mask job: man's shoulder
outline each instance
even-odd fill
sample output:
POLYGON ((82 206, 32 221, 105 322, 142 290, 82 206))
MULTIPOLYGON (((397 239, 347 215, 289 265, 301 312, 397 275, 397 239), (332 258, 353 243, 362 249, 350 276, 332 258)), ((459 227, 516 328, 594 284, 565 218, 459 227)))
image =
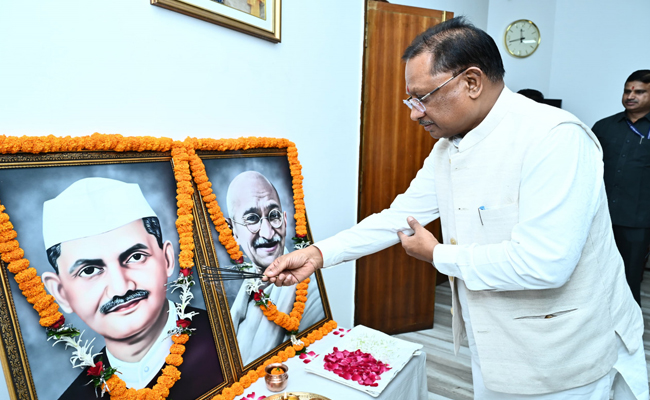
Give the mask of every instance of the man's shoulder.
POLYGON ((625 112, 620 112, 615 114, 614 114, 604 118, 600 120, 595 123, 593 128, 597 130, 599 128, 604 128, 608 126, 618 122, 625 116, 625 112))

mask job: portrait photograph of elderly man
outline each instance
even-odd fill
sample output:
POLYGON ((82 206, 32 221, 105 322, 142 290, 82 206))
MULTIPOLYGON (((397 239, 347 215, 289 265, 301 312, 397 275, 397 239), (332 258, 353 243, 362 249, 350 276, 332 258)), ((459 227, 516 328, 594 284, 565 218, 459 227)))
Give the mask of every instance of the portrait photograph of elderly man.
MULTIPOLYGON (((45 256, 47 261, 40 272, 46 289, 56 300, 66 319, 81 331, 83 340, 93 340, 94 362, 101 361, 106 368, 116 368, 128 388, 139 389, 155 385, 173 343, 169 332, 176 328, 179 317, 174 302, 177 296, 168 294, 166 285, 178 276, 178 236, 174 228, 175 214, 175 182, 172 175, 167 183, 162 175, 152 183, 145 183, 152 173, 172 174, 168 163, 152 163, 136 167, 123 165, 83 167, 69 167, 64 180, 52 168, 24 169, 17 176, 3 169, 0 175, 18 181, 26 176, 44 183, 43 201, 32 210, 42 215, 42 236, 33 232, 32 242, 40 242, 41 250, 37 254, 33 243, 25 239, 26 256, 35 261, 45 256), (166 167, 170 172, 162 172, 159 167, 166 167)), ((200 289, 185 313, 195 312, 190 325, 196 329, 187 345, 179 371, 192 379, 181 379, 170 389, 170 397, 176 399, 194 399, 209 391, 224 380, 210 323, 200 289)), ((78 399, 95 397, 95 387, 89 383, 88 368, 74 370, 69 362, 70 351, 39 338, 33 340, 24 335, 28 356, 35 382, 46 382, 52 388, 48 391, 36 389, 40 398, 78 399), (61 380, 37 379, 46 373, 41 370, 60 373, 61 380), (46 361, 37 356, 51 353, 46 361), (35 354, 33 363, 29 353, 35 354)), ((24 226, 20 223, 20 209, 11 211, 20 235, 24 226)), ((22 305, 17 298, 17 308, 22 305)))
MULTIPOLYGON (((244 260, 251 263, 256 272, 263 273, 275 259, 294 250, 295 225, 290 173, 286 157, 258 157, 230 159, 204 159, 206 170, 234 237, 244 254, 244 260)), ((225 287, 243 366, 256 360, 289 339, 286 330, 266 318, 245 285, 240 281, 225 287)), ((316 277, 312 275, 308 290, 307 301, 299 331, 303 331, 326 317, 316 277)), ((281 288, 265 283, 260 287, 281 312, 290 313, 295 301, 295 285, 281 288)), ((225 267, 232 265, 228 255, 219 243, 215 242, 219 264, 225 267)))

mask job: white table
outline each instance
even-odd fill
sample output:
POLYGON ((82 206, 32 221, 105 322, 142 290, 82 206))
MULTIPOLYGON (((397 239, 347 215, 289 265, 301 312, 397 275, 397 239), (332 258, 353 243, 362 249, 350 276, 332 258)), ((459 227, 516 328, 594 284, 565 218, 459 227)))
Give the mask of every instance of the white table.
MULTIPOLYGON (((414 356, 389 384, 379 397, 373 397, 363 392, 305 371, 303 366, 307 365, 297 356, 291 358, 285 362, 289 369, 288 385, 284 392, 308 392, 320 394, 333 400, 346 400, 351 399, 370 400, 374 399, 389 400, 401 399, 416 400, 426 400, 428 396, 426 368, 426 353, 422 352, 414 356)), ((264 378, 260 378, 245 391, 243 395, 235 398, 236 400, 244 398, 255 391, 255 400, 262 396, 269 396, 275 394, 267 389, 264 378)), ((340 338, 330 332, 328 335, 308 347, 308 351, 314 351, 317 355, 334 345, 340 338)))

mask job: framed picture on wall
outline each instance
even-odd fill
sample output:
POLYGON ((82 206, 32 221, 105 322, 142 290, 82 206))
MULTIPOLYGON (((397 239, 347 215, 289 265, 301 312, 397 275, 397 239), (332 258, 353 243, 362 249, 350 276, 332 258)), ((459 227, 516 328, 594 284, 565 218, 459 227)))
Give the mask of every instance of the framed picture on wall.
MULTIPOLYGON (((234 262, 227 249, 235 247, 241 250, 244 270, 261 274, 277 258, 313 241, 308 228, 302 234, 297 222, 304 214, 304 203, 299 203, 301 189, 296 190, 296 179, 292 174, 286 148, 266 148, 237 151, 196 151, 203 164, 225 224, 232 233, 236 246, 225 242, 212 222, 210 232, 215 251, 207 259, 221 268, 242 269, 242 264, 234 262)), ((319 328, 332 317, 321 273, 317 271, 304 287, 291 286, 278 288, 272 284, 251 288, 247 281, 236 280, 220 282, 231 318, 232 328, 235 333, 231 346, 238 350, 240 367, 244 373, 258 367, 280 349, 292 344, 291 338, 292 334, 298 339, 319 328), (297 302, 303 296, 304 303, 299 325, 290 328, 280 325, 266 316, 259 300, 269 299, 279 312, 293 316, 297 302)), ((215 206, 203 203, 198 209, 204 210, 207 221, 211 218, 206 210, 215 206)))
POLYGON ((245 33, 273 42, 281 42, 281 0, 150 0, 152 5, 161 7, 245 33))
MULTIPOLYGON (((79 151, 66 153, 0 154, 0 198, 6 213, 0 226, 2 233, 14 231, 30 267, 35 269, 37 276, 19 277, 6 262, 7 248, 3 247, 3 266, 0 276, 0 352, 11 399, 68 399, 95 398, 95 386, 91 383, 94 367, 102 371, 115 367, 127 388, 138 389, 155 386, 170 369, 180 371, 182 378, 171 383, 168 396, 174 400, 210 398, 235 381, 236 371, 232 363, 224 320, 229 314, 220 310, 217 290, 198 275, 198 268, 189 269, 189 276, 196 284, 186 288, 192 294, 181 300, 178 294, 184 290, 172 290, 183 276, 180 272, 182 248, 178 229, 177 183, 170 152, 79 151), (53 297, 68 324, 82 333, 69 339, 93 349, 87 349, 95 365, 74 369, 71 363, 74 349, 48 339, 38 313, 33 309, 28 292, 43 289, 53 297), (171 332, 191 330, 191 337, 178 342, 171 332), (183 346, 182 363, 175 361, 179 344, 183 346), (188 327, 179 322, 187 319, 192 320, 188 327), (34 281, 34 287, 27 287, 27 278, 34 281)), ((195 226, 190 232, 194 243, 194 265, 205 265, 202 231, 195 226)))

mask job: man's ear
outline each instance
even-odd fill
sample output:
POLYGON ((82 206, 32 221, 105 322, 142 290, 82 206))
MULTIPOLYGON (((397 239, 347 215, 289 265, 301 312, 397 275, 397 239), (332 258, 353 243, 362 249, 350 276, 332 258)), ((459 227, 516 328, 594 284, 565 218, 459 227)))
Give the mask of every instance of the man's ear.
POLYGON ((482 70, 477 67, 469 67, 465 73, 468 90, 469 97, 474 100, 478 98, 482 92, 484 85, 486 77, 482 70))
POLYGON ((68 313, 68 314, 73 312, 71 308, 64 289, 60 279, 59 275, 55 273, 47 271, 42 273, 42 280, 45 286, 50 294, 55 297, 56 301, 64 312, 68 313))
POLYGON ((171 277, 173 273, 175 265, 175 257, 173 245, 170 241, 166 241, 163 245, 163 250, 166 263, 167 277, 171 277))

